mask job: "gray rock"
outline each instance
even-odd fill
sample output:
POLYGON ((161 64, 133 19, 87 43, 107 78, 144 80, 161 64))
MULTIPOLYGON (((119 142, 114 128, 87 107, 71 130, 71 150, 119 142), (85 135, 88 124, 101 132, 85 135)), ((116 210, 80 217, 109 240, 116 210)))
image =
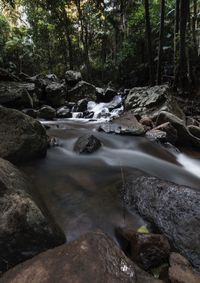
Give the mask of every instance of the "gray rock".
POLYGON ((16 110, 0 107, 0 144, 0 157, 1 157, 13 162, 21 162, 34 159, 34 158, 43 157, 45 156, 47 148, 47 139, 46 132, 43 126, 36 120, 16 110))
POLYGON ((82 99, 78 101, 76 108, 76 112, 82 112, 87 111, 88 99, 82 99))
POLYGON ((37 118, 37 110, 30 108, 26 109, 23 109, 22 112, 27 115, 33 118, 37 118))
POLYGON ((65 103, 66 94, 64 86, 62 84, 54 82, 53 82, 49 84, 48 85, 45 90, 46 90, 46 96, 48 104, 52 105, 51 106, 56 108, 57 107, 63 106, 65 103))
POLYGON ((57 114, 57 118, 72 118, 72 114, 70 109, 66 106, 65 106, 63 107, 62 107, 58 109, 57 108, 56 116, 57 114))
POLYGON ((88 154, 92 153, 96 151, 101 147, 101 143, 95 136, 91 135, 85 135, 81 137, 80 137, 75 144, 74 148, 75 152, 79 153, 80 154, 88 154))
POLYGON ((142 270, 135 264, 129 260, 119 248, 113 240, 112 240, 106 235, 99 231, 84 235, 79 239, 66 245, 61 246, 52 250, 47 251, 20 265, 7 272, 0 280, 1 283, 27 283, 34 278, 34 282, 41 283, 52 283, 56 282, 63 283, 120 283, 163 283, 163 281, 157 280, 142 270))
POLYGON ((34 85, 32 84, 25 84, 14 82, 0 82, 0 104, 6 107, 9 107, 18 109, 29 108, 33 108, 33 101, 28 91, 29 88, 29 92, 32 87, 34 88, 34 85))
POLYGON ((128 206, 132 209, 136 209, 147 220, 152 223, 158 228, 160 232, 164 234, 181 254, 185 256, 199 271, 200 269, 200 223, 200 191, 184 186, 179 185, 153 177, 140 177, 136 179, 135 178, 128 180, 125 186, 125 198, 128 206))
POLYGON ((9 162, 0 158, 0 249, 1 253, 0 260, 0 272, 3 272, 15 265, 35 255, 65 242, 65 237, 58 227, 54 224, 49 222, 47 219, 31 198, 28 192, 31 189, 28 181, 20 171, 9 162))
POLYGON ((73 88, 68 91, 68 95, 69 101, 72 101, 77 103, 80 99, 86 99, 94 101, 96 100, 96 90, 95 86, 84 81, 79 81, 73 88))
POLYGON ((77 72, 75 71, 70 70, 66 72, 65 75, 65 80, 68 85, 73 86, 77 83, 82 80, 82 76, 80 72, 77 72))
POLYGON ((44 106, 40 109, 39 108, 38 114, 38 118, 49 120, 54 120, 52 119, 56 118, 56 110, 50 106, 46 105, 44 106))
POLYGON ((109 102, 117 95, 117 91, 109 87, 108 88, 102 91, 102 89, 100 88, 95 89, 97 90, 97 102, 105 102, 105 103, 109 102))

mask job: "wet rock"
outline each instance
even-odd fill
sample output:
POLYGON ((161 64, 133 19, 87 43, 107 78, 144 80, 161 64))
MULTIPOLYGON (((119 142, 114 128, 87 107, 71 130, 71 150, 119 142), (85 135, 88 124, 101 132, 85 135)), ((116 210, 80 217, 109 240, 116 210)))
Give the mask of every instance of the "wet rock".
POLYGON ((44 157, 46 153, 47 147, 47 139, 46 132, 42 125, 36 120, 16 110, 0 107, 0 144, 0 157, 1 157, 13 162, 21 162, 29 160, 40 157, 44 157))
POLYGON ((76 109, 77 112, 82 112, 87 111, 88 100, 86 99, 82 99, 78 101, 76 109))
POLYGON ((78 82, 82 80, 82 76, 80 72, 77 72, 75 71, 70 70, 66 72, 65 75, 65 80, 68 85, 73 86, 78 83, 78 82))
POLYGON ((165 111, 161 111, 157 118, 156 123, 157 126, 165 123, 168 122, 177 130, 177 143, 180 145, 194 146, 195 147, 200 148, 200 139, 196 136, 193 135, 186 127, 185 122, 176 116, 171 113, 165 111))
POLYGON ((94 112, 86 111, 83 113, 84 118, 89 119, 93 118, 94 114, 94 112))
POLYGON ((59 83, 54 82, 50 84, 46 87, 46 94, 47 102, 52 106, 56 108, 57 107, 63 106, 65 102, 66 95, 65 90, 63 85, 59 83))
POLYGON ((80 99, 86 99, 94 101, 96 100, 96 90, 95 86, 84 81, 79 81, 74 87, 68 91, 68 96, 69 100, 77 103, 80 99))
POLYGON ((124 135, 142 135, 145 133, 145 129, 144 128, 137 120, 134 115, 132 111, 127 111, 129 112, 125 112, 121 117, 113 119, 112 122, 106 123, 101 125, 99 128, 100 131, 103 131, 107 133, 112 133, 124 135))
POLYGON ((136 179, 134 178, 127 181, 125 196, 127 203, 131 209, 136 209, 147 220, 154 224, 159 230, 159 231, 165 235, 179 252, 188 258, 195 267, 200 270, 200 236, 200 191, 184 186, 179 185, 153 177, 140 177, 136 179))
POLYGON ((28 283, 32 277, 36 283, 51 283, 55 282, 64 283, 94 283, 137 283, 162 283, 162 281, 154 279, 152 276, 143 271, 127 258, 115 243, 115 242, 106 235, 101 232, 95 232, 84 235, 79 239, 66 245, 61 246, 52 250, 47 251, 20 265, 7 272, 0 280, 0 282, 7 283, 28 283))
POLYGON ((33 108, 33 101, 27 89, 28 88, 27 84, 23 84, 11 82, 0 82, 0 104, 6 107, 16 108, 17 109, 29 108, 33 108))
POLYGON ((139 265, 142 269, 147 270, 151 268, 157 267, 164 263, 168 262, 168 260, 170 252, 170 245, 166 237, 162 235, 146 233, 147 234, 141 233, 137 233, 135 230, 127 228, 123 228, 119 230, 121 235, 125 240, 127 240, 130 246, 130 255, 131 259, 139 265))
POLYGON ((57 118, 72 118, 72 114, 70 110, 67 106, 63 106, 65 107, 62 107, 58 109, 57 110, 56 114, 57 118))
POLYGON ((77 141, 74 147, 75 152, 79 153, 80 154, 87 154, 92 153, 96 151, 101 147, 101 143, 95 136, 91 135, 85 135, 81 137, 80 137, 77 141))
POLYGON ((199 126, 191 125, 187 127, 188 130, 191 134, 199 139, 200 139, 200 127, 199 126))
POLYGON ((200 281, 200 274, 195 271, 192 267, 188 260, 179 254, 175 253, 172 253, 170 257, 170 263, 169 274, 169 278, 171 283, 199 283, 200 281))
POLYGON ((30 108, 26 109, 23 109, 22 112, 27 115, 33 118, 36 118, 37 116, 37 110, 30 108))
POLYGON ((128 110, 134 110, 135 115, 136 114, 145 115, 153 115, 157 114, 161 111, 167 111, 173 113, 182 119, 184 116, 183 112, 180 108, 176 100, 173 96, 170 95, 169 91, 169 87, 166 85, 160 85, 162 86, 146 87, 139 87, 131 89, 125 101, 125 109, 128 110))
POLYGON ((166 138, 167 142, 171 143, 172 144, 176 144, 176 143, 178 139, 178 134, 176 128, 172 126, 173 125, 169 122, 162 124, 156 127, 155 130, 162 131, 166 133, 166 138))
POLYGON ((49 120, 54 120, 52 119, 56 118, 56 110, 50 106, 46 105, 44 106, 40 109, 38 111, 38 118, 49 120))
POLYGON ((117 97, 117 91, 109 87, 108 88, 102 91, 103 90, 99 88, 95 89, 97 90, 97 102, 106 102, 104 103, 110 102, 116 95, 117 97))
POLYGON ((151 118, 145 116, 141 118, 139 122, 141 123, 139 124, 141 124, 148 127, 152 128, 153 126, 153 122, 151 118))
POLYGON ((30 183, 18 169, 11 164, 11 163, 0 158, 0 249, 1 253, 0 260, 0 272, 3 272, 15 265, 39 253, 56 246, 65 242, 65 237, 58 227, 54 224, 49 222, 30 196, 28 192, 30 189, 30 183))

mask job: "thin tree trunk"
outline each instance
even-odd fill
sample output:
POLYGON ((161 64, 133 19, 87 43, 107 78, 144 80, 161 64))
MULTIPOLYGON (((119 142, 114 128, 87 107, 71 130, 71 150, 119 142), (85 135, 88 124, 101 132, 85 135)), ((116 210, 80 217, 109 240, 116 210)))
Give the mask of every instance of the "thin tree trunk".
POLYGON ((163 49, 164 33, 164 29, 165 11, 165 0, 161 0, 160 15, 160 25, 159 42, 158 58, 157 73, 157 84, 159 85, 161 84, 162 70, 163 49))
POLYGON ((176 0, 175 16, 174 29, 174 84, 173 86, 176 91, 177 87, 179 73, 178 58, 178 44, 179 24, 180 6, 180 0, 176 0))
POLYGON ((153 67, 153 60, 152 49, 151 32, 150 16, 149 9, 149 0, 144 0, 145 7, 145 11, 146 29, 146 33, 148 49, 148 54, 149 70, 149 74, 150 84, 152 85, 154 84, 153 67))

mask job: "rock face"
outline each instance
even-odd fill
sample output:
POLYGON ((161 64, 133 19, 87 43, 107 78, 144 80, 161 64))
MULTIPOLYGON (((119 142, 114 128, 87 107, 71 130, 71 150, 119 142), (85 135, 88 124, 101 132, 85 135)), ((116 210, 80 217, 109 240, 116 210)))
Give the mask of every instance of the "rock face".
POLYGON ((96 151, 101 147, 101 143, 95 136, 91 135, 87 135, 80 137, 77 141, 74 147, 75 152, 79 153, 80 154, 88 154, 92 153, 96 151))
POLYGON ((95 101, 96 99, 96 90, 95 86, 84 81, 79 81, 74 87, 68 91, 68 96, 69 100, 77 103, 80 100, 85 98, 89 100, 95 101))
POLYGON ((190 264, 184 257, 179 254, 175 253, 173 253, 170 255, 170 259, 169 278, 171 283, 199 283, 200 281, 200 275, 194 270, 190 264))
POLYGON ((131 208, 135 209, 150 222, 154 223, 159 230, 164 234, 165 234, 175 247, 182 255, 186 256, 195 267, 200 270, 200 225, 200 192, 191 188, 174 184, 170 182, 161 180, 153 177, 139 177, 139 178, 131 180, 127 182, 125 195, 127 203, 131 208))
POLYGON ((53 82, 46 87, 46 92, 47 102, 53 107, 59 107, 64 105, 66 96, 65 90, 63 85, 59 83, 55 82, 53 82))
POLYGON ((45 130, 39 122, 32 118, 16 110, 0 107, 0 144, 0 157, 1 157, 13 162, 21 162, 29 160, 36 158, 45 156, 47 148, 47 138, 45 130))
POLYGON ((107 236, 101 232, 93 232, 83 236, 78 240, 43 253, 28 261, 14 268, 6 273, 0 280, 1 283, 25 283, 29 282, 40 283, 51 283, 55 282, 64 283, 121 283, 162 283, 162 281, 155 279, 143 271, 127 258, 114 242, 107 236))
POLYGON ((71 85, 69 86, 73 86, 77 83, 82 80, 82 77, 80 72, 77 72, 75 71, 70 70, 65 73, 65 78, 66 84, 71 85))
POLYGON ((179 107, 176 101, 173 97, 169 95, 169 87, 166 85, 160 85, 162 86, 146 87, 141 87, 133 88, 129 93, 125 101, 125 110, 129 110, 133 109, 135 114, 146 115, 154 115, 158 114, 161 110, 168 111, 175 114, 177 116, 181 118, 185 115, 183 113, 182 111, 179 107))
POLYGON ((186 127, 185 122, 176 116, 171 113, 165 111, 161 111, 157 118, 156 123, 157 127, 158 126, 164 123, 168 122, 176 129, 177 133, 177 143, 180 145, 194 146, 195 147, 200 148, 200 139, 198 136, 194 136, 194 132, 191 131, 189 127, 189 131, 186 127))
POLYGON ((24 84, 12 82, 0 82, 0 104, 6 107, 10 107, 18 109, 28 108, 32 108, 33 106, 33 101, 28 91, 28 89, 31 93, 31 88, 35 89, 34 88, 34 84, 24 84))
POLYGON ((151 268, 157 267, 166 262, 167 264, 170 253, 170 245, 166 237, 162 235, 157 234, 143 233, 138 233, 132 229, 125 228, 119 230, 121 237, 128 241, 128 245, 126 246, 130 247, 128 251, 132 260, 138 264, 142 269, 147 270, 151 268))
POLYGON ((56 111, 53 107, 46 105, 43 106, 43 107, 39 109, 38 114, 38 118, 49 120, 54 120, 52 119, 56 118, 56 111))
POLYGON ((30 187, 28 182, 18 169, 14 167, 11 163, 0 158, 0 249, 1 253, 0 260, 0 272, 5 271, 15 265, 45 250, 56 246, 65 242, 65 237, 53 224, 52 227, 27 192, 30 187))
POLYGON ((126 112, 120 117, 112 120, 112 122, 106 123, 101 125, 99 129, 101 131, 103 131, 107 133, 112 133, 124 135, 143 135, 145 132, 145 130, 143 126, 138 122, 133 113, 133 111, 130 111, 126 112))

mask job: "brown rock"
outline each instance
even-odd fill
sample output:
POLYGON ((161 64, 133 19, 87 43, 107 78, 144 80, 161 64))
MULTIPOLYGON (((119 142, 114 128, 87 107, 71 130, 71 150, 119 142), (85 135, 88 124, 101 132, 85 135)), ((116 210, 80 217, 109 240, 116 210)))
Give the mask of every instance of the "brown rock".
POLYGON ((88 233, 77 240, 66 245, 47 251, 20 265, 7 272, 0 280, 1 283, 71 283, 137 283, 161 283, 164 281, 157 280, 142 270, 129 260, 113 241, 106 235, 99 231, 99 232, 88 233))
POLYGON ((170 256, 170 260, 169 277, 171 281, 171 283, 200 283, 200 274, 195 271, 190 264, 187 259, 186 259, 182 256, 181 255, 176 253, 172 253, 170 256))
POLYGON ((155 130, 157 130, 165 132, 167 135, 166 137, 167 141, 171 143, 171 144, 175 144, 178 138, 177 131, 172 125, 170 122, 166 122, 166 123, 160 125, 155 128, 155 130))
POLYGON ((131 259, 144 269, 147 270, 150 268, 156 267, 167 261, 170 253, 170 245, 167 239, 164 235, 154 234, 148 234, 138 233, 134 230, 132 229, 128 229, 124 228, 126 229, 121 229, 121 236, 128 240, 130 244, 130 253, 131 259))
POLYGON ((139 121, 140 123, 141 124, 148 127, 152 128, 153 126, 153 121, 148 117, 144 117, 139 121))

